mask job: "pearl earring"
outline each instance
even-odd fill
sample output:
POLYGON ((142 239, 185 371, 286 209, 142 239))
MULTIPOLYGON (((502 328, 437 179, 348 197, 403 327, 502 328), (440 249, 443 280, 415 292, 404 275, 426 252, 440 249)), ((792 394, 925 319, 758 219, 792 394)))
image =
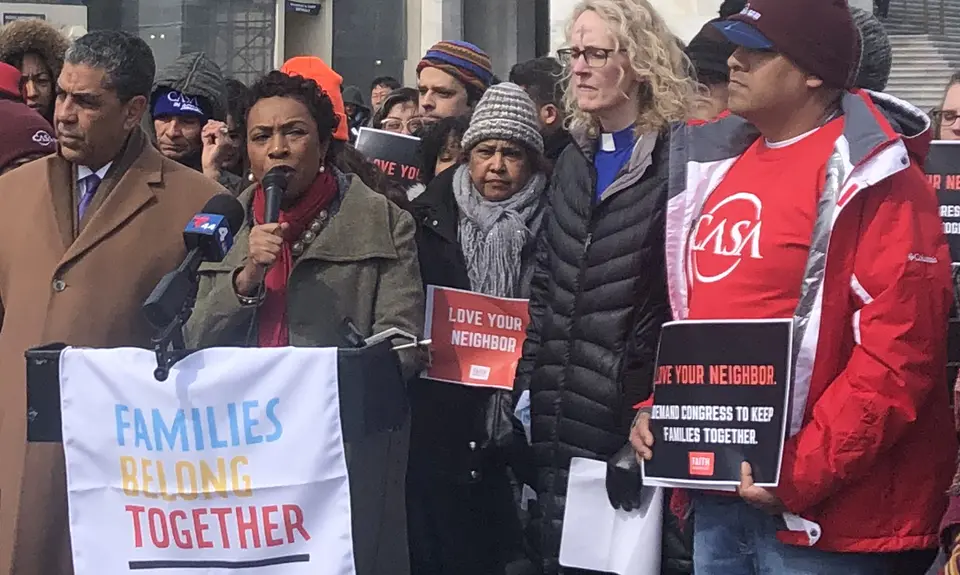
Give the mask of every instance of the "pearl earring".
POLYGON ((325 166, 323 165, 321 165, 319 169, 320 174, 325 172, 325 166))
POLYGON ((249 173, 247 178, 249 182, 254 182, 255 180, 254 174, 253 173, 249 173))

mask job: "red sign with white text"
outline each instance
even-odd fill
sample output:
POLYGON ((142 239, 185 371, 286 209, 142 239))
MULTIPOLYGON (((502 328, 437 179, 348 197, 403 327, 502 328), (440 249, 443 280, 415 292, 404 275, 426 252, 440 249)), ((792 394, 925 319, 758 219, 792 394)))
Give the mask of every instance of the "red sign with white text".
POLYGON ((426 338, 432 339, 431 350, 431 366, 421 374, 425 378, 463 385, 512 389, 529 319, 528 300, 501 298, 450 288, 427 285, 426 338))

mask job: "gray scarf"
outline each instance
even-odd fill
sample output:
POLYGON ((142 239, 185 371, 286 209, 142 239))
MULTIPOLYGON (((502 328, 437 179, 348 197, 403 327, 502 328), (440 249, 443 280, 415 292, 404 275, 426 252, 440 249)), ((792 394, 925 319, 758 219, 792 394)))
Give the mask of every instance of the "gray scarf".
POLYGON ((471 183, 468 165, 460 165, 454 175, 453 192, 460 211, 459 238, 467 269, 472 291, 500 297, 522 297, 528 289, 525 280, 530 263, 523 261, 524 250, 530 242, 535 240, 543 217, 542 198, 547 178, 541 173, 535 173, 521 190, 508 199, 497 202, 485 200, 471 183))

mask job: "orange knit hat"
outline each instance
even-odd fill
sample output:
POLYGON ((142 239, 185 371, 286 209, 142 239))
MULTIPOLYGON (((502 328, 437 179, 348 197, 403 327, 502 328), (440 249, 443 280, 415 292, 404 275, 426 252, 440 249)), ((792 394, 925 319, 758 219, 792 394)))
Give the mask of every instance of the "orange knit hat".
POLYGON ((333 137, 338 140, 345 141, 349 139, 348 124, 346 116, 344 103, 341 91, 342 77, 337 73, 320 58, 312 56, 298 56, 285 61, 280 71, 291 76, 295 75, 314 80, 330 99, 334 110, 339 119, 337 127, 333 137))

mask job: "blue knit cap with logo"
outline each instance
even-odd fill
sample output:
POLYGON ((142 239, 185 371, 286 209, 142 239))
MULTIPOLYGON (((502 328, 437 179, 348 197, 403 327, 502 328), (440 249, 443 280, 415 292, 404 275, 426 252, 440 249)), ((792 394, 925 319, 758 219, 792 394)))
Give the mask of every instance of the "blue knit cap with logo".
POLYGON ((210 118, 210 107, 203 97, 187 95, 175 90, 161 90, 154 97, 152 113, 152 118, 175 116, 192 116, 199 117, 204 121, 210 118))

